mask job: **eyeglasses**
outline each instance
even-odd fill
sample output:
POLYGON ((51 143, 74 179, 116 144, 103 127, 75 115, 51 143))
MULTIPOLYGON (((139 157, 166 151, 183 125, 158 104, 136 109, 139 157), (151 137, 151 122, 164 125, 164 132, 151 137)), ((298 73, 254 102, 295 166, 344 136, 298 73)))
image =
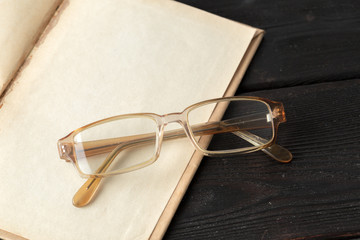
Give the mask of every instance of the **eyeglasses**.
POLYGON ((212 157, 248 153, 260 150, 280 162, 291 162, 292 154, 286 149, 275 143, 279 124, 286 121, 285 115, 282 103, 271 101, 267 99, 255 97, 225 97, 204 101, 187 107, 183 112, 160 115, 150 113, 130 114, 115 116, 92 123, 78 129, 58 141, 58 146, 60 158, 73 163, 81 176, 89 179, 74 196, 73 204, 78 207, 86 206, 93 198, 103 177, 130 172, 147 166, 155 162, 159 157, 161 148, 176 147, 176 143, 179 139, 187 137, 195 148, 204 155, 212 157), (169 123, 178 123, 176 128, 165 130, 169 123))

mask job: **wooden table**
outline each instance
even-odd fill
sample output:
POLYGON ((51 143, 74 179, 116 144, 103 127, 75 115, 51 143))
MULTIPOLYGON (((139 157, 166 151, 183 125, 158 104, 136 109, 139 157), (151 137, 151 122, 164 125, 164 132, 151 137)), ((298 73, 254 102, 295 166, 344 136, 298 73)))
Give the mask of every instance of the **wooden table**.
POLYGON ((266 34, 238 90, 236 95, 250 95, 264 97, 284 103, 288 122, 280 125, 278 143, 291 151, 294 156, 293 162, 289 164, 279 164, 261 152, 225 158, 204 158, 166 234, 165 239, 337 239, 351 239, 360 238, 360 1, 354 0, 329 1, 321 0, 292 1, 254 0, 181 0, 185 3, 230 19, 264 29, 266 34))

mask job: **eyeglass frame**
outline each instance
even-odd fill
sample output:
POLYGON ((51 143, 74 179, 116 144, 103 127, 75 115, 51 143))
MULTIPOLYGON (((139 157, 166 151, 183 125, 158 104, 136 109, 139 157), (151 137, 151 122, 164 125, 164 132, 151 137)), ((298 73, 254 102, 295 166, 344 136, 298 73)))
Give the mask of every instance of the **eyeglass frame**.
MULTIPOLYGON (((260 150, 262 150, 277 161, 285 163, 292 161, 292 156, 290 152, 275 143, 278 131, 278 127, 280 123, 286 122, 285 111, 282 103, 270 100, 265 98, 245 96, 234 96, 232 97, 227 97, 211 99, 196 103, 186 108, 181 112, 177 112, 161 115, 153 113, 139 113, 119 115, 107 118, 88 124, 73 131, 66 136, 58 140, 58 147, 60 158, 68 162, 72 162, 81 177, 88 178, 88 180, 79 190, 74 196, 73 203, 75 206, 80 207, 87 205, 93 197, 99 186, 101 179, 105 177, 134 171, 150 165, 154 163, 159 158, 162 144, 164 138, 166 125, 170 123, 176 122, 180 124, 185 134, 197 151, 200 151, 203 155, 211 157, 235 155, 248 153, 260 150), (74 149, 74 137, 79 133, 87 129, 97 125, 116 120, 129 118, 142 117, 149 118, 155 121, 157 125, 156 132, 156 148, 155 155, 147 161, 125 169, 111 173, 93 174, 86 174, 82 172, 78 164, 77 158, 74 149), (251 147, 228 150, 216 151, 211 151, 201 148, 196 140, 193 132, 190 126, 188 117, 191 110, 195 109, 204 105, 215 103, 217 104, 209 119, 211 122, 218 103, 226 101, 242 101, 240 100, 255 101, 260 102, 265 104, 271 114, 272 129, 273 137, 264 144, 251 147), (276 156, 278 151, 285 152, 285 159, 281 159, 276 156), (274 150, 270 148, 275 147, 274 150)), ((222 109, 221 118, 227 108, 222 109)))
POLYGON ((119 115, 107 118, 88 124, 73 131, 63 138, 58 141, 58 147, 60 158, 73 163, 81 176, 86 178, 93 177, 103 177, 120 174, 136 170, 150 165, 156 161, 160 155, 161 148, 164 138, 165 126, 170 123, 176 122, 180 124, 196 150, 200 151, 205 156, 214 157, 225 156, 249 153, 263 149, 274 144, 277 137, 278 127, 280 123, 286 122, 286 119, 283 104, 279 102, 272 101, 264 98, 256 97, 236 97, 229 97, 210 99, 192 105, 186 108, 182 112, 178 112, 161 115, 153 113, 139 113, 119 115), (87 129, 104 123, 127 118, 137 118, 139 117, 149 118, 155 121, 157 125, 156 140, 156 151, 154 156, 146 162, 134 166, 129 169, 124 169, 127 171, 116 172, 108 174, 84 174, 77 163, 76 155, 73 150, 74 138, 77 134, 87 129), (196 140, 193 132, 191 129, 188 118, 189 113, 196 108, 213 103, 218 103, 226 101, 236 101, 238 100, 246 100, 262 102, 266 104, 270 113, 272 113, 272 127, 273 137, 267 142, 269 143, 260 146, 218 151, 210 151, 201 148, 196 140))

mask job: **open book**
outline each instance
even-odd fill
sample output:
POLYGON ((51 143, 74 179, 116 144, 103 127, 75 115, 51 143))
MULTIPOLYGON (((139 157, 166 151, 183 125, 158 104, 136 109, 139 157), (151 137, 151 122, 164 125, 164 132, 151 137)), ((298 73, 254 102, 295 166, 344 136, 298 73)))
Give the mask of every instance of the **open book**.
POLYGON ((120 114, 142 112, 166 113, 177 112, 194 103, 211 98, 233 95, 263 35, 263 31, 213 15, 177 2, 166 0, 47 0, 14 0, 0 2, 0 43, 2 47, 0 58, 0 173, 2 180, 0 187, 0 238, 14 239, 158 239, 162 237, 202 158, 186 140, 162 153, 156 163, 137 171, 107 178, 96 201, 83 208, 74 207, 71 201, 74 194, 86 180, 80 177, 71 165, 59 159, 56 141, 75 129, 93 121, 120 114))

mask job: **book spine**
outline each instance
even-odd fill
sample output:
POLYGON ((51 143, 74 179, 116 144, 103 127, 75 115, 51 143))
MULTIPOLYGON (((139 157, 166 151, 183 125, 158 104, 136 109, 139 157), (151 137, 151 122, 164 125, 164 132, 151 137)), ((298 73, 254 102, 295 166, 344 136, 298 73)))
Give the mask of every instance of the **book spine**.
POLYGON ((12 91, 15 85, 14 83, 23 70, 29 63, 31 59, 32 54, 36 48, 38 48, 44 40, 46 36, 50 31, 56 24, 57 20, 60 15, 59 12, 62 12, 65 7, 69 4, 69 0, 57 0, 44 18, 43 22, 39 28, 38 32, 34 36, 33 40, 34 44, 31 45, 24 53, 17 66, 14 71, 9 74, 9 78, 3 86, 0 86, 0 112, 5 100, 5 98, 8 93, 12 91))

